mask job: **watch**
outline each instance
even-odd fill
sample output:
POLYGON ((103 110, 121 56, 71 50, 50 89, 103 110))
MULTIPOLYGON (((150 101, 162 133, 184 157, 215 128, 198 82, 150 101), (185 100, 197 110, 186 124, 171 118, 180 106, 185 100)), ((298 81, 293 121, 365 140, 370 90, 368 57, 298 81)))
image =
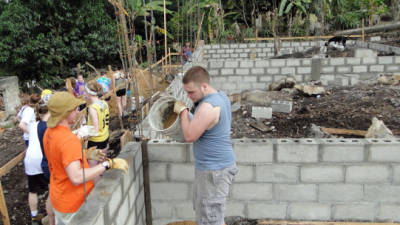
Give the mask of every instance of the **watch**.
POLYGON ((108 161, 103 161, 102 164, 104 166, 106 170, 110 169, 110 165, 108 161))

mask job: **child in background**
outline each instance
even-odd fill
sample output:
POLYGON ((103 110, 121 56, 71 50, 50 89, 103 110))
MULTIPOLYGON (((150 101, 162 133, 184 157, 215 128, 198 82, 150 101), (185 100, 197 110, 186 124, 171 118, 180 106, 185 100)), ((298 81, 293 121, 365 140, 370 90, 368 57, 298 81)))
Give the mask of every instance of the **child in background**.
POLYGON ((23 137, 26 147, 30 146, 29 145, 29 125, 36 122, 35 110, 36 106, 40 100, 41 99, 39 95, 35 93, 30 96, 29 102, 26 106, 21 113, 21 119, 19 124, 18 127, 24 132, 23 137))
POLYGON ((79 97, 84 95, 85 83, 84 78, 83 80, 83 75, 79 74, 78 73, 77 80, 74 93, 76 93, 76 97, 79 97))
POLYGON ((106 94, 110 91, 111 87, 111 79, 106 76, 106 74, 102 74, 101 77, 100 77, 96 80, 98 84, 100 84, 102 88, 104 94, 106 94))

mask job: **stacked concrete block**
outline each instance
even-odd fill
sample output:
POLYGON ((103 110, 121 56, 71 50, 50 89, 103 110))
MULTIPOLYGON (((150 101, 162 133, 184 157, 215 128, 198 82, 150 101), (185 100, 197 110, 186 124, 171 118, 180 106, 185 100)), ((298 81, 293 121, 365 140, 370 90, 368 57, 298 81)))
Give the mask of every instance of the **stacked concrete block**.
POLYGON ((273 112, 275 112, 290 113, 292 111, 292 107, 293 103, 291 101, 287 101, 273 100, 271 103, 271 107, 273 112))
MULTIPOLYGON (((400 218, 397 212, 400 208, 400 167, 398 153, 399 139, 235 139, 233 145, 239 170, 231 189, 226 209, 226 216, 239 216, 256 219, 315 220, 334 221, 338 220, 391 221, 399 222, 400 218)), ((169 157, 154 156, 150 157, 150 174, 155 174, 151 184, 154 189, 152 193, 153 219, 153 224, 161 224, 175 221, 194 220, 194 215, 191 209, 191 202, 193 162, 192 152, 182 158, 180 153, 177 160, 173 160, 169 157)), ((174 154, 184 151, 191 151, 191 144, 184 144, 172 143, 169 150, 176 149, 174 154)), ((154 153, 165 147, 162 142, 150 142, 148 147, 150 151, 154 153)))
POLYGON ((81 207, 77 213, 73 217, 70 224, 93 225, 103 224, 140 225, 146 224, 146 216, 144 198, 143 173, 141 144, 132 142, 127 144, 118 157, 123 158, 128 161, 129 169, 127 173, 117 170, 111 170, 105 173, 89 195, 86 202, 81 207))

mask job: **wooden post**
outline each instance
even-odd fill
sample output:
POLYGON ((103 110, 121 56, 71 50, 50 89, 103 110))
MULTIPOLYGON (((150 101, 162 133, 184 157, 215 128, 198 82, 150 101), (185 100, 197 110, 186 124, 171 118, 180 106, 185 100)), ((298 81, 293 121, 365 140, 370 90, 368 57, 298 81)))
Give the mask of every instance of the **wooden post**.
POLYGON ((365 41, 365 30, 364 19, 362 19, 362 41, 365 41))
POLYGON ((10 225, 9 217, 7 208, 3 191, 1 183, 1 180, 0 183, 0 211, 2 215, 2 220, 4 225, 10 225))
POLYGON ((166 4, 165 0, 163 0, 163 4, 164 20, 164 40, 165 44, 164 42, 165 50, 165 56, 167 56, 167 31, 166 22, 167 24, 166 19, 166 4))
POLYGON ((169 47, 168 49, 169 63, 169 72, 171 75, 172 71, 172 67, 171 69, 172 62, 171 51, 169 47))

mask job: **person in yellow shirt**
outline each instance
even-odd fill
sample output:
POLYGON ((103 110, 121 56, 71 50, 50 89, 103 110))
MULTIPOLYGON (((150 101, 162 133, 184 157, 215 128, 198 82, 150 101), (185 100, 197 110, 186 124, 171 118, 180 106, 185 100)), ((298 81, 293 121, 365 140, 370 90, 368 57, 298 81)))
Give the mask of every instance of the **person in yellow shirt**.
MULTIPOLYGON (((102 92, 102 87, 96 82, 90 82, 85 85, 85 95, 88 102, 88 125, 93 126, 95 131, 97 134, 96 136, 92 136, 88 138, 88 143, 87 148, 91 147, 96 146, 97 149, 101 149, 105 155, 107 153, 109 137, 109 109, 108 105, 106 101, 102 100, 98 97, 102 92)), ((99 163, 96 161, 88 160, 89 165, 92 167, 99 163)))

